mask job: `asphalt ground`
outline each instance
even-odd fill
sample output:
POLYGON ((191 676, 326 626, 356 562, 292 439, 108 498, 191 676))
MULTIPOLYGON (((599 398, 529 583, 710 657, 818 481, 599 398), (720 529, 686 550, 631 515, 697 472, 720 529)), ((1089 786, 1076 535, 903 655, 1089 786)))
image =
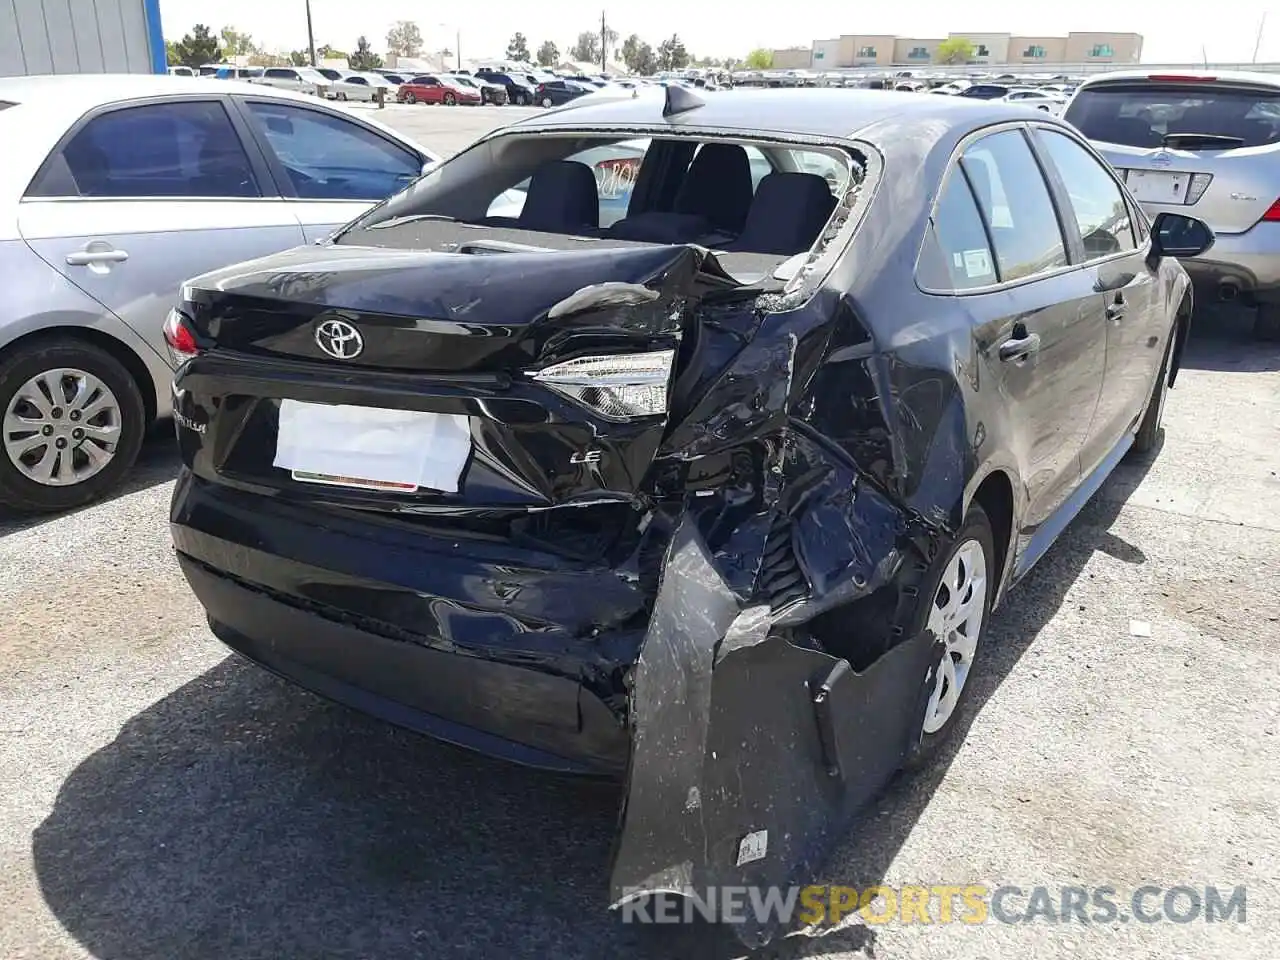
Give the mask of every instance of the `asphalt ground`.
MULTIPOLYGON (((121 494, 77 513, 34 521, 0 515, 0 958, 160 960, 470 957, 638 958, 705 956, 704 945, 669 929, 627 927, 605 912, 607 870, 619 796, 617 787, 533 773, 414 736, 313 697, 230 655, 211 635, 172 558, 165 517, 177 462, 168 433, 159 431, 121 494)), ((853 914, 827 935, 787 938, 769 955, 973 960, 1026 957, 1274 959, 1280 952, 1280 701, 1276 683, 1280 620, 1280 347, 1252 342, 1244 314, 1200 315, 1180 379, 1167 404, 1165 444, 1154 459, 1124 463, 990 624, 963 739, 928 772, 900 777, 852 827, 815 883, 842 885, 1019 885, 1026 895, 1007 900, 1004 916, 1026 914, 1034 887, 1114 887, 1123 918, 1110 922, 1027 922, 875 923, 853 914), (1128 893, 1143 884, 1246 889, 1245 922, 1130 921, 1128 893)), ((525 109, 415 107, 382 110, 383 118, 445 154, 525 109)))

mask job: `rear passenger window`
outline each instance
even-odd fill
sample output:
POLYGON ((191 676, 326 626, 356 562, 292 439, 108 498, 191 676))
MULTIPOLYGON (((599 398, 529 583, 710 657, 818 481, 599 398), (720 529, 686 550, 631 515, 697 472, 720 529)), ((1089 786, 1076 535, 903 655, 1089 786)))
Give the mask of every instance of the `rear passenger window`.
POLYGON ((1064 266, 1068 261, 1063 237, 1046 182, 1031 149, 1020 131, 1008 130, 982 138, 965 151, 960 162, 967 176, 991 234, 999 276, 1002 282, 1014 281, 1064 266))
POLYGON ((949 176, 936 208, 920 264, 919 279, 926 289, 963 291, 997 284, 995 264, 976 203, 962 170, 954 167, 949 176))
MULTIPOLYGON (((162 103, 116 110, 91 120, 64 148, 61 154, 80 197, 153 198, 213 197, 230 198, 261 196, 239 136, 220 103, 212 101, 162 103)), ((59 174, 58 165, 53 165, 31 192, 38 196, 65 195, 67 190, 45 190, 59 174)))
POLYGON ((1118 184, 1092 155, 1069 137, 1058 132, 1042 129, 1036 132, 1066 187, 1087 259, 1094 259, 1135 249, 1136 245, 1128 208, 1118 184))

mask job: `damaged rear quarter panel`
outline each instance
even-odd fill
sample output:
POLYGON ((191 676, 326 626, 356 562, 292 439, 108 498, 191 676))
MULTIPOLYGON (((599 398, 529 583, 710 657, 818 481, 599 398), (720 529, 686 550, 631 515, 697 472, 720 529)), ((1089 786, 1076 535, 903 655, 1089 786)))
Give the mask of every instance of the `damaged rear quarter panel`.
MULTIPOLYGON (((933 197, 917 185, 938 182, 952 145, 905 123, 890 162, 902 165, 817 290, 804 301, 766 296, 737 309, 736 324, 724 316, 706 319, 746 342, 716 376, 673 422, 654 464, 681 477, 671 487, 686 496, 634 676, 630 711, 633 735, 628 797, 610 885, 615 906, 648 892, 706 893, 706 885, 784 885, 804 881, 853 813, 875 794, 919 743, 923 712, 943 645, 923 627, 918 587, 962 517, 984 463, 978 398, 986 374, 961 310, 917 291, 913 270, 933 197), (739 862, 743 837, 767 830, 767 852, 759 859, 739 862)), ((745 943, 759 945, 778 932, 753 920, 736 930, 745 943)))

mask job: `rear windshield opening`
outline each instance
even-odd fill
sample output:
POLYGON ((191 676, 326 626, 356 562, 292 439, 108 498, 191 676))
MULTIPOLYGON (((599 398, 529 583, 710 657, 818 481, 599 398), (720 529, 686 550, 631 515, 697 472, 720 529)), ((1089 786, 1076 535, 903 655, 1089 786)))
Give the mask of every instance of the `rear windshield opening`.
POLYGON ((1149 83, 1081 89, 1064 116, 1091 140, 1130 146, 1154 148, 1167 145, 1185 149, 1226 149, 1263 146, 1280 141, 1280 93, 1218 86, 1214 83, 1185 84, 1149 83), (1205 135, 1204 141, 1196 141, 1191 135, 1205 135))
POLYGON ((720 252, 764 255, 782 260, 807 253, 865 175, 853 154, 830 146, 766 143, 741 140, 602 136, 557 136, 544 133, 533 135, 509 134, 465 151, 357 222, 338 239, 338 243, 433 248, 445 234, 454 242, 504 236, 519 230, 522 242, 537 244, 526 233, 558 235, 579 244, 592 242, 695 243, 720 252), (454 230, 441 231, 441 220, 465 227, 465 237, 454 230))

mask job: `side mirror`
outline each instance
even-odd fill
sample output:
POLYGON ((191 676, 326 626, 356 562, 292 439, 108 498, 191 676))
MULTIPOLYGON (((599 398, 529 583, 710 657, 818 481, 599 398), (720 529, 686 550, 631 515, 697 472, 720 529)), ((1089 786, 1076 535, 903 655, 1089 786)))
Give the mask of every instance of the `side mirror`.
POLYGON ((1216 238, 1210 227, 1202 221, 1188 216, 1161 211, 1152 222, 1152 255, 1159 257, 1188 258, 1202 255, 1213 246, 1216 238))

